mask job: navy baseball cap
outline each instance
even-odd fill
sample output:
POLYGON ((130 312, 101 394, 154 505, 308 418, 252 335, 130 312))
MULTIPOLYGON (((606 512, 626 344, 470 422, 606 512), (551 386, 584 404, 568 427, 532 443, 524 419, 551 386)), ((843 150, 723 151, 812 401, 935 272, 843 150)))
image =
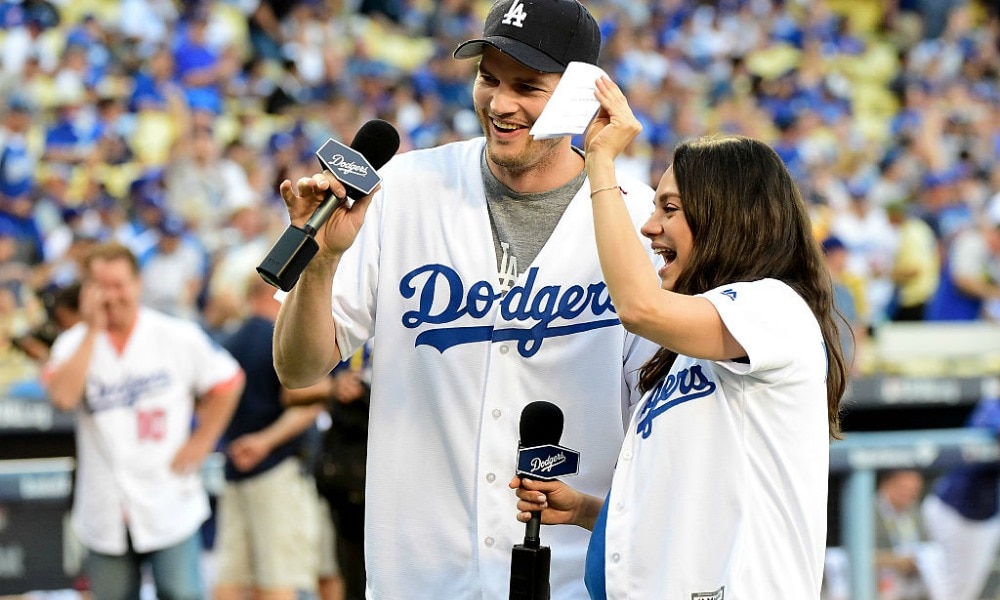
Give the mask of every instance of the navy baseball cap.
POLYGON ((601 41, 600 29, 595 19, 578 0, 499 0, 492 5, 486 20, 482 38, 467 41, 459 45, 454 52, 454 58, 465 59, 480 56, 486 45, 492 46, 533 70, 549 73, 562 73, 569 63, 574 61, 596 64, 599 58, 601 41))
POLYGON ((159 224, 159 229, 163 235, 173 237, 181 237, 186 231, 186 225, 184 221, 180 216, 172 214, 167 214, 159 224))
POLYGON ((831 235, 823 240, 821 243, 821 247, 824 254, 828 254, 831 252, 847 248, 845 244, 839 237, 831 235))

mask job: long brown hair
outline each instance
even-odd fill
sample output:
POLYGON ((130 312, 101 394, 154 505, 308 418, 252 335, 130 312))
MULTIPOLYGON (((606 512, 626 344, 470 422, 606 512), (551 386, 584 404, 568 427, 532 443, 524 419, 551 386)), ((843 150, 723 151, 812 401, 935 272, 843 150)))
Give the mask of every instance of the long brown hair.
MULTIPOLYGON (((683 142, 676 147, 673 159, 673 171, 684 207, 684 214, 693 236, 693 247, 689 260, 674 287, 675 292, 690 295, 703 293, 727 283, 756 281, 766 278, 778 279, 796 291, 806 302, 818 321, 826 347, 828 364, 827 391, 829 432, 832 438, 840 437, 840 401, 847 384, 847 365, 840 345, 833 303, 832 281, 823 261, 819 245, 813 236, 806 207, 786 167, 774 150, 760 141, 740 136, 714 136, 683 142)), ((677 357, 676 352, 662 347, 640 371, 640 386, 643 391, 650 389, 666 376, 677 357)))

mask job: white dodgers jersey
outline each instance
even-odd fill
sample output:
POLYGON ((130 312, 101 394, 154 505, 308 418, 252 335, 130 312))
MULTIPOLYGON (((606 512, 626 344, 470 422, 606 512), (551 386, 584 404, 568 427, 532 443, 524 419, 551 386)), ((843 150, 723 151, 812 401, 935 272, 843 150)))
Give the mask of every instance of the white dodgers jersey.
MULTIPOLYGON (((507 599, 512 545, 523 542, 524 525, 516 521, 516 497, 507 484, 515 472, 520 412, 529 402, 545 399, 560 406, 566 418, 561 444, 582 452, 580 473, 571 482, 583 491, 603 496, 607 491, 630 408, 639 400, 634 386, 639 368, 651 355, 651 345, 625 333, 615 313, 599 268, 588 185, 579 190, 534 262, 523 270, 508 293, 502 295, 480 167, 483 138, 398 155, 381 170, 384 180, 370 207, 357 241, 342 259, 334 283, 334 313, 338 323, 338 345, 346 357, 373 335, 379 342, 374 355, 369 447, 366 543, 369 597, 379 599, 507 599)), ((552 549, 552 599, 587 598, 582 579, 588 532, 574 527, 544 527, 541 540, 552 549)), ((649 186, 619 175, 624 195, 637 230, 651 212, 652 192, 649 186)))
POLYGON ((726 285, 702 295, 714 304, 728 329, 747 352, 748 360, 712 361, 679 356, 667 376, 644 396, 627 429, 607 505, 604 559, 608 600, 760 600, 764 599, 819 600, 825 549, 829 442, 826 393, 827 362, 823 339, 816 319, 802 298, 781 281, 769 279, 726 285))

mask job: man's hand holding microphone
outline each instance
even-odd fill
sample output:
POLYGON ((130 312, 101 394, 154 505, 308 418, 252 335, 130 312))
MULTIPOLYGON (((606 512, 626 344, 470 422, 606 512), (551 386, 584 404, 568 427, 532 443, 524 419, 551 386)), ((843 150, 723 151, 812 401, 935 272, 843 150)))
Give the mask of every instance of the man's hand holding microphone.
POLYGON ((316 153, 324 172, 295 182, 285 181, 278 187, 288 209, 290 224, 256 269, 263 280, 289 294, 284 300, 276 322, 273 353, 275 366, 284 386, 295 389, 310 386, 329 373, 343 358, 337 344, 335 323, 332 317, 332 291, 333 279, 343 254, 355 242, 374 192, 382 181, 377 172, 399 150, 399 134, 387 121, 375 119, 362 125, 349 148, 331 138, 316 153))
POLYGON ((280 184, 279 191, 288 209, 291 224, 277 241, 256 270, 264 280, 284 291, 290 291, 314 256, 319 254, 327 260, 336 261, 356 239, 372 196, 382 181, 377 172, 397 151, 400 143, 398 132, 386 121, 375 119, 364 123, 349 147, 331 139, 315 152, 324 172, 292 182, 287 179, 280 184))

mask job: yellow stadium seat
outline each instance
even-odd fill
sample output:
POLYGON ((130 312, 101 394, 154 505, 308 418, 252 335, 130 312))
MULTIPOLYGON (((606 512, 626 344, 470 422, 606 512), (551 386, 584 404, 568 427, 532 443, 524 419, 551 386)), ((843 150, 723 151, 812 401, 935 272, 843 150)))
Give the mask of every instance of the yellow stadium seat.
POLYGON ((133 137, 130 142, 138 160, 144 164, 157 166, 162 165, 167 161, 171 147, 178 135, 178 128, 170 113, 165 111, 148 109, 139 112, 136 121, 136 127, 133 137))

